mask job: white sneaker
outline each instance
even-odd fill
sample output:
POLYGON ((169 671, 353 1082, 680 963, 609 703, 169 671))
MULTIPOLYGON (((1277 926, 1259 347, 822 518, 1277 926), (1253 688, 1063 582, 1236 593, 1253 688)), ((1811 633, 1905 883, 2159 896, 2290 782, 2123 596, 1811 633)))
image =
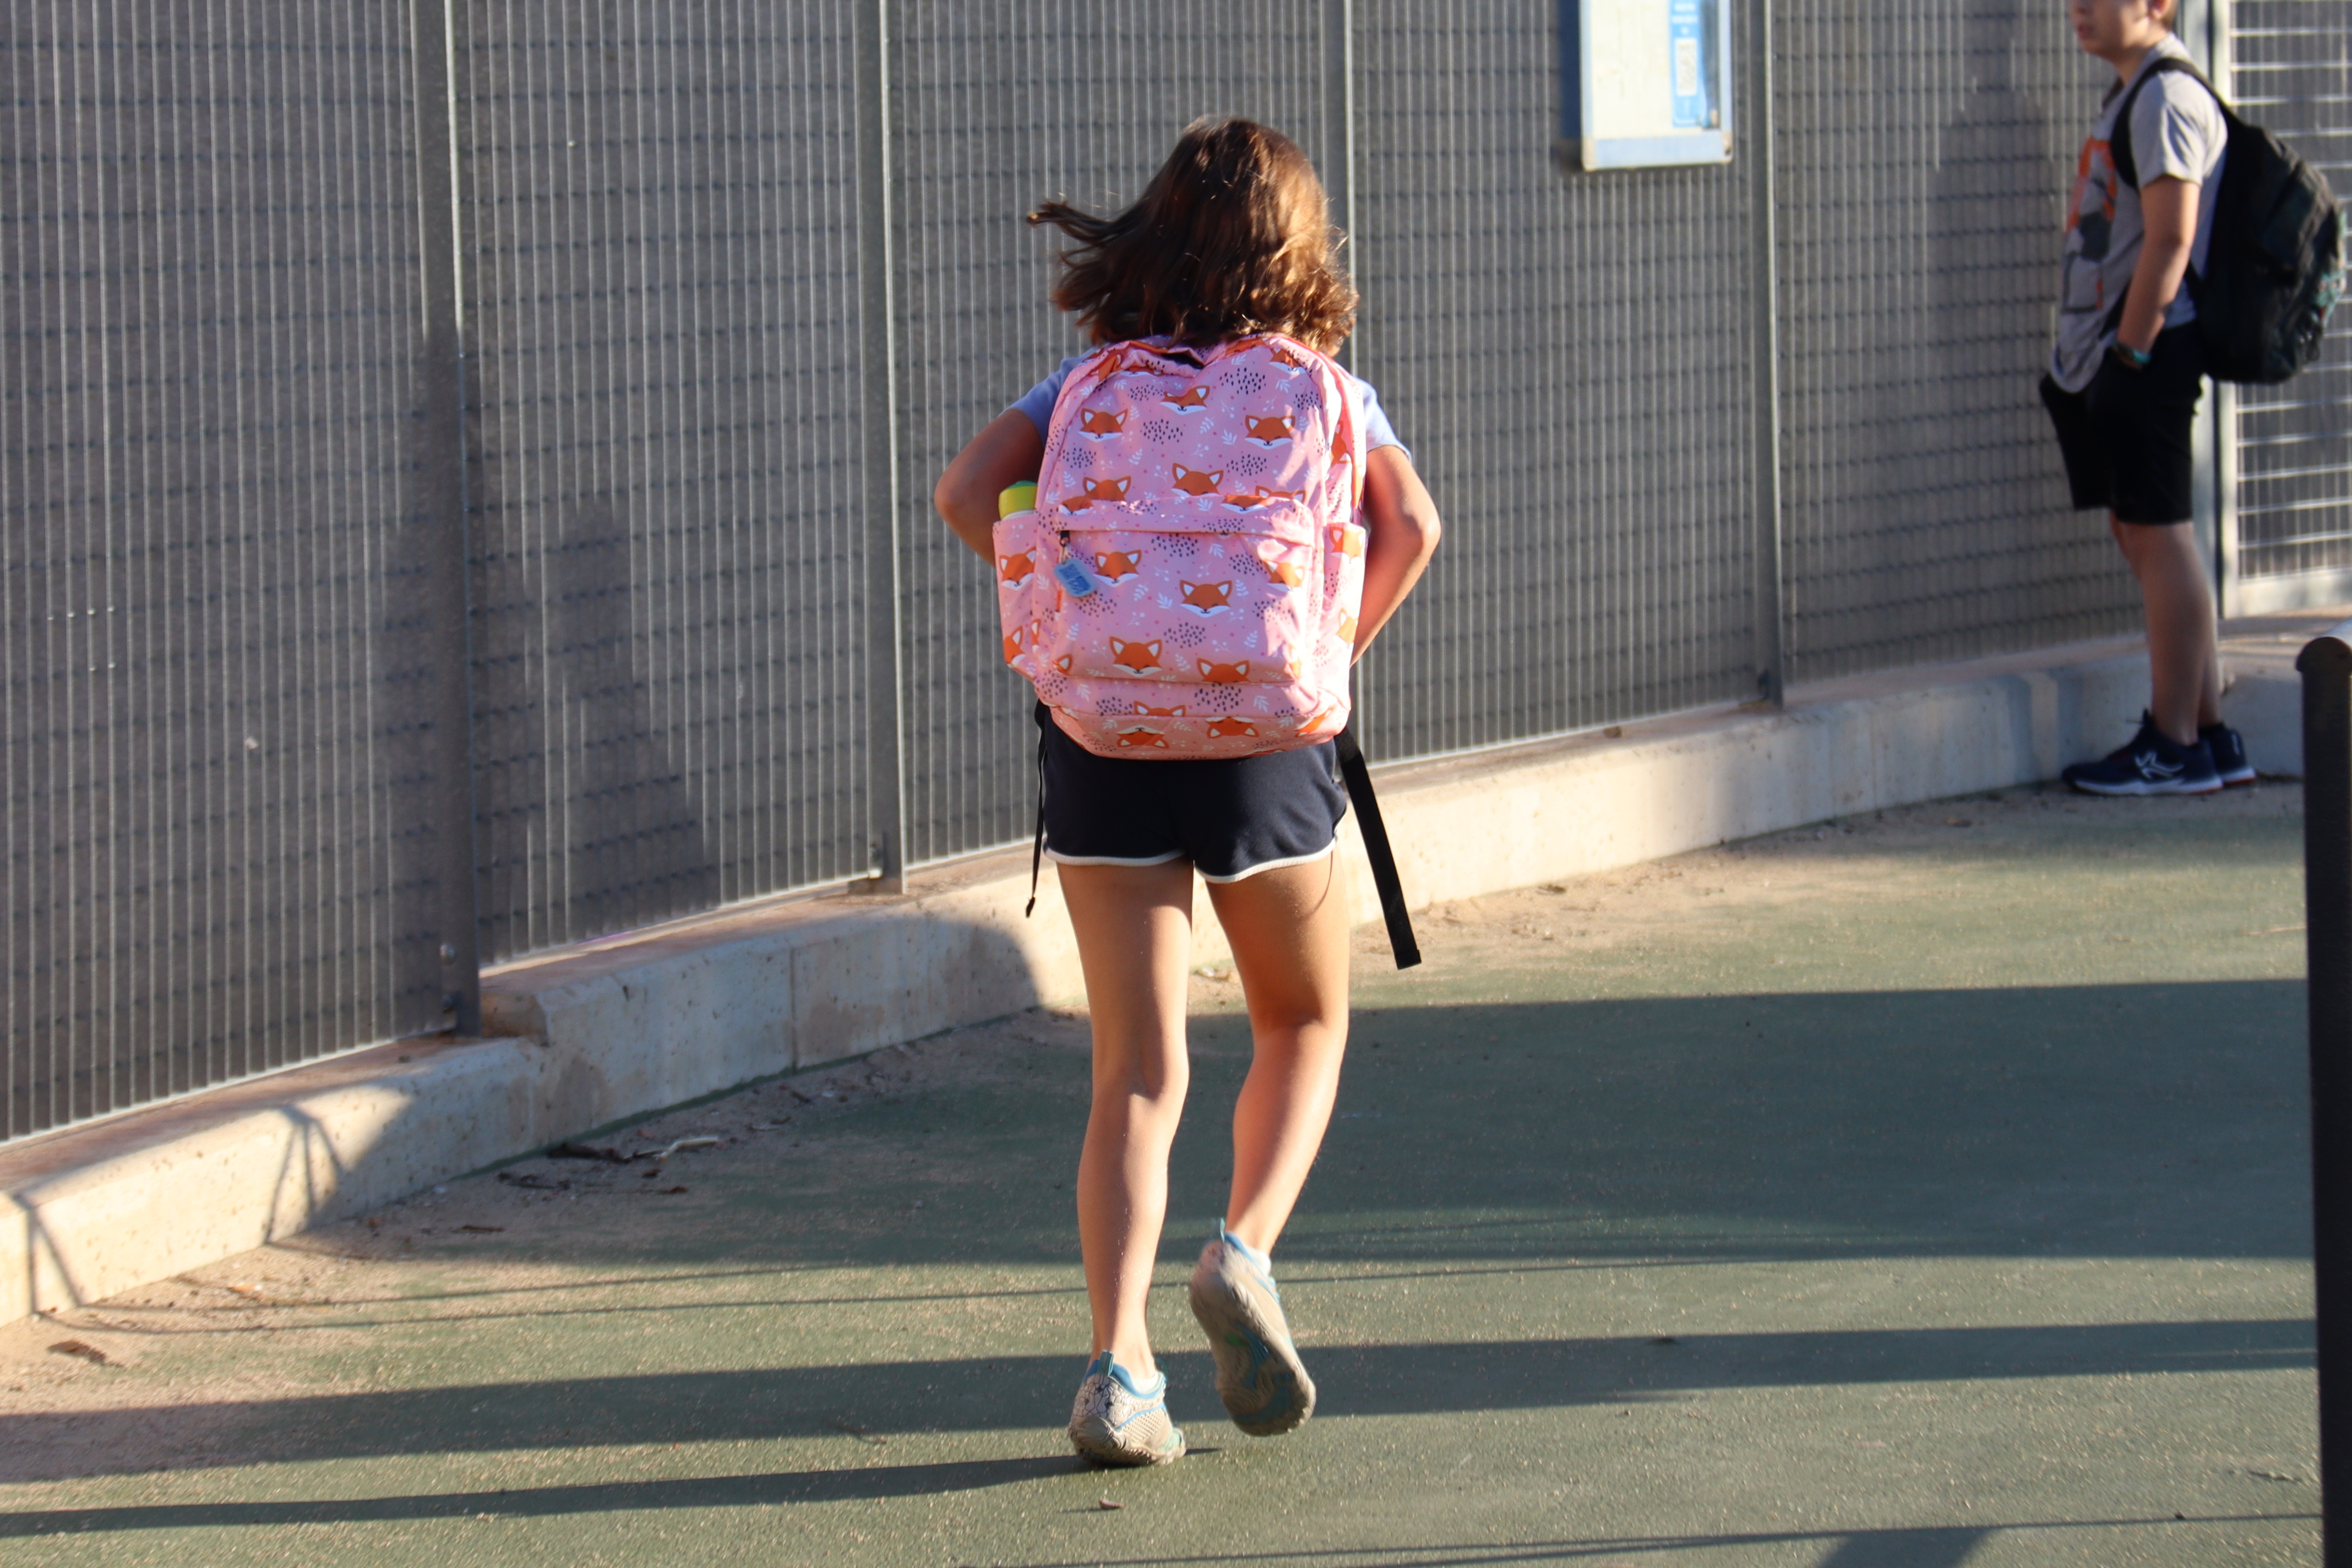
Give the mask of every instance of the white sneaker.
POLYGON ((1240 1429, 1253 1436, 1274 1436, 1296 1429, 1311 1415, 1317 1397, 1315 1386, 1297 1355, 1266 1259, 1219 1226, 1219 1236, 1205 1246, 1191 1279, 1191 1308, 1207 1334, 1216 1367, 1216 1388, 1229 1414, 1240 1429))
POLYGON ((1080 1457, 1101 1466, 1127 1467, 1168 1464, 1185 1453, 1184 1436, 1169 1416, 1165 1402, 1166 1376, 1160 1373, 1149 1385, 1139 1385, 1130 1373, 1106 1351, 1091 1361, 1076 1399, 1067 1433, 1080 1457))

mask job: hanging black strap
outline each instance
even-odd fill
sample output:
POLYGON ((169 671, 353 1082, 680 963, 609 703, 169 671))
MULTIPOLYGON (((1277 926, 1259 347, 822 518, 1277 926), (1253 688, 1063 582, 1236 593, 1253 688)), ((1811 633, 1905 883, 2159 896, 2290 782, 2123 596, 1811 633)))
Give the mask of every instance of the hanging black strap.
POLYGON ((1038 774, 1036 820, 1033 849, 1033 873, 1031 892, 1024 909, 1024 920, 1034 915, 1042 868, 1042 856, 1045 835, 1045 796, 1046 727, 1051 721, 1049 711, 1042 700, 1035 705, 1034 717, 1040 730, 1037 755, 1038 774))
POLYGON ((1355 721, 1352 713, 1349 723, 1336 741, 1337 752, 1343 781, 1359 819, 1360 829, 1372 871, 1398 970, 1417 966, 1423 961, 1412 927, 1393 856, 1365 760, 1355 737, 1355 721))

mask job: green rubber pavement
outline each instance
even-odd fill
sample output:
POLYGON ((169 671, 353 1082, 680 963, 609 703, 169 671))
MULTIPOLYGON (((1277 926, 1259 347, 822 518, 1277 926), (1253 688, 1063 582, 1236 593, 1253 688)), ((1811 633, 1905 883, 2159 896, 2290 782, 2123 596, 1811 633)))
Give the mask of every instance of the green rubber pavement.
POLYGON ((99 1306, 0 1332, 0 1562, 44 1563, 924 1564, 1572 1564, 1889 1568, 2316 1563, 2298 792, 2269 784, 2215 801, 2107 803, 2032 790, 1888 814, 1427 914, 1424 968, 1394 973, 1375 927, 1358 940, 1359 1006, 1338 1121, 1276 1266, 1323 1405, 1295 1436, 1252 1440, 1223 1422, 1180 1283, 1223 1201, 1223 1123, 1248 1053, 1231 980, 1196 980, 1195 1074, 1153 1322, 1192 1456, 1150 1473, 1081 1470, 1060 1436, 1087 1344, 1069 1188, 1087 1099, 1083 1020, 1041 1012, 753 1089, 591 1141, 627 1155, 710 1136, 662 1160, 537 1159, 99 1306))

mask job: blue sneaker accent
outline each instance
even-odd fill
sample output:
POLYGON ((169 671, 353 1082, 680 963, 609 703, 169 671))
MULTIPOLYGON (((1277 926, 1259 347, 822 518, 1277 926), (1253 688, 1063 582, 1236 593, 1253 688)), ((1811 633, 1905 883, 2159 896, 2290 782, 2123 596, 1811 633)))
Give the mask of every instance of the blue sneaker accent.
POLYGON ((1261 1275, 1266 1287, 1278 1292, 1272 1276, 1270 1258, 1266 1254, 1260 1252, 1233 1235, 1220 1221, 1219 1238, 1224 1245, 1237 1253, 1261 1275))
POLYGON ((1115 1361, 1112 1352, 1103 1352, 1088 1363, 1086 1376, 1107 1375, 1116 1380, 1130 1396, 1143 1401, 1164 1396, 1166 1386, 1165 1372, 1157 1373, 1149 1385, 1139 1384, 1129 1370, 1115 1361))
POLYGON ((1089 1462, 1108 1466, 1163 1465, 1181 1457, 1185 1450, 1183 1434, 1171 1422, 1164 1398, 1167 1382, 1164 1373, 1141 1384, 1107 1351, 1090 1361, 1075 1401, 1068 1433, 1077 1452, 1089 1462))

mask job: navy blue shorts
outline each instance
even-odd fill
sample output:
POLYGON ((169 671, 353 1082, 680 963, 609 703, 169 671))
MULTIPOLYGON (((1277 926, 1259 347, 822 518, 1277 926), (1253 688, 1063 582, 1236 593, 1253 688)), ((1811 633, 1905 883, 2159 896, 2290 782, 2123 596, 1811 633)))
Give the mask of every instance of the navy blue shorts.
POLYGON ((1041 702, 1035 715, 1043 733, 1042 761, 1046 855, 1061 864, 1146 866, 1186 859, 1210 881, 1234 881, 1263 870, 1315 860, 1331 852, 1347 805, 1333 743, 1240 758, 1149 761, 1097 757, 1061 732, 1041 702))

